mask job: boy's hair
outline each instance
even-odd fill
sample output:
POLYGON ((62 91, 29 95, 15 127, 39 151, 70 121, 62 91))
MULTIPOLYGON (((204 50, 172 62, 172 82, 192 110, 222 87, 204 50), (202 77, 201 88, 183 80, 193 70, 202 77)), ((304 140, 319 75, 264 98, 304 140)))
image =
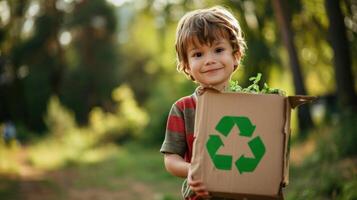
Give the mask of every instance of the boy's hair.
MULTIPOLYGON (((194 44, 198 42, 202 45, 203 44, 207 44, 211 45, 215 41, 222 37, 227 38, 232 46, 233 50, 233 54, 238 53, 239 59, 243 57, 246 46, 240 26, 238 22, 235 18, 229 11, 224 8, 220 6, 216 6, 211 8, 205 9, 199 9, 188 13, 183 16, 179 22, 176 32, 176 39, 175 44, 177 59, 177 67, 178 71, 183 71, 187 75, 189 75, 188 70, 188 60, 187 49, 189 44, 194 44)), ((192 76, 189 77, 194 80, 192 76)), ((237 67, 235 65, 235 70, 237 67)))

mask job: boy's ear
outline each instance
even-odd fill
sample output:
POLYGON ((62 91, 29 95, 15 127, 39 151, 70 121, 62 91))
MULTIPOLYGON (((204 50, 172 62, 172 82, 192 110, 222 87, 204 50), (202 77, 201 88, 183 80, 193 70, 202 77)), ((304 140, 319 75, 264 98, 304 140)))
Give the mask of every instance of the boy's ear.
POLYGON ((185 71, 186 73, 192 81, 196 81, 195 80, 192 75, 191 72, 191 70, 188 64, 186 64, 185 67, 185 71))
POLYGON ((186 63, 184 64, 185 70, 189 75, 191 74, 191 70, 189 65, 186 63))
POLYGON ((240 51, 239 53, 238 51, 233 54, 233 55, 235 59, 234 60, 234 66, 238 66, 240 61, 241 56, 240 51))

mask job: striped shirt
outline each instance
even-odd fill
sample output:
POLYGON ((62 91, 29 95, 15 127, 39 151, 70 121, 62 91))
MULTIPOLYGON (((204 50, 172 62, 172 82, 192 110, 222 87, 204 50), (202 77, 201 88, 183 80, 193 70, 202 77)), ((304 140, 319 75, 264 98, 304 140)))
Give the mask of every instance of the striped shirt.
POLYGON ((165 137, 165 139, 159 152, 166 153, 170 153, 177 154, 184 158, 186 162, 191 162, 193 141, 194 139, 194 127, 196 104, 196 95, 195 93, 191 95, 183 97, 174 103, 170 111, 167 122, 165 137))

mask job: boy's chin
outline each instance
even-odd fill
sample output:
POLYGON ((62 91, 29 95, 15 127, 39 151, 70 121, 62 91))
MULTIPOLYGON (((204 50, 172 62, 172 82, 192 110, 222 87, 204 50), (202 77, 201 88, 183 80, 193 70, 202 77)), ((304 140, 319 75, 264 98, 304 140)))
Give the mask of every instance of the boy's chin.
POLYGON ((210 82, 198 83, 202 86, 207 87, 213 87, 217 89, 221 89, 224 88, 225 84, 225 82, 219 81, 208 81, 210 82))

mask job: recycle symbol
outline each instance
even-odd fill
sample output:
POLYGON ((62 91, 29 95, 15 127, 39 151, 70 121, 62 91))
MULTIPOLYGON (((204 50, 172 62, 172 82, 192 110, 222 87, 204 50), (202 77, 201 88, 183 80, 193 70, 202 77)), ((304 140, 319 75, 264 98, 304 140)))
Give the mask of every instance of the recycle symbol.
MULTIPOLYGON (((252 138, 248 143, 248 145, 253 153, 254 157, 247 157, 243 154, 235 161, 235 165, 237 168, 240 174, 247 172, 253 172, 256 168, 264 155, 266 150, 264 144, 259 136, 252 138)), ((250 138, 253 134, 256 126, 251 123, 250 119, 244 116, 223 116, 220 120, 216 126, 215 129, 224 136, 227 137, 235 125, 237 125, 240 131, 239 135, 250 138)), ((217 169, 224 170, 232 170, 232 161, 233 159, 231 155, 222 155, 216 154, 221 146, 224 146, 220 136, 212 134, 210 135, 206 145, 207 150, 214 165, 217 169)))

